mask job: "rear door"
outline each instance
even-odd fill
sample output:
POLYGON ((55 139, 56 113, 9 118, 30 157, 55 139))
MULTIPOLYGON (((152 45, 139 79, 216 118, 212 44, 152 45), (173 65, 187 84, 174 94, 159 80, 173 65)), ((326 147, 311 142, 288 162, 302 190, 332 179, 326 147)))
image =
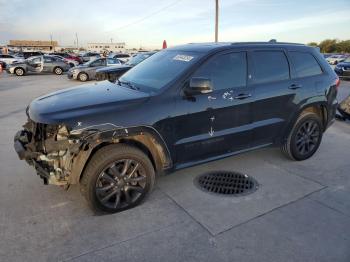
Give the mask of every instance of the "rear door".
POLYGON ((290 67, 285 50, 273 48, 274 49, 261 49, 248 52, 253 65, 253 69, 251 77, 255 91, 255 101, 253 107, 253 145, 257 146, 269 144, 275 142, 290 116, 296 109, 296 96, 300 89, 297 84, 294 86, 290 76, 290 67))
POLYGON ((43 72, 53 72, 53 69, 55 65, 56 59, 53 57, 46 57, 45 55, 44 59, 43 68, 43 72))
POLYGON ((106 66, 106 59, 104 58, 100 58, 102 59, 98 59, 91 63, 91 68, 89 68, 89 78, 91 79, 95 79, 96 74, 96 70, 100 68, 102 68, 106 66))

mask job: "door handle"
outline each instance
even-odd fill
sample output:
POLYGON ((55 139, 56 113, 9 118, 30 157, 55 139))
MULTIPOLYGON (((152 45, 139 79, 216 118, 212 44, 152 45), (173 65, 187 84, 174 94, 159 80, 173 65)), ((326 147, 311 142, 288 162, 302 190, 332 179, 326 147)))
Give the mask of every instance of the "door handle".
POLYGON ((294 89, 292 90, 300 88, 303 86, 299 84, 293 84, 289 86, 289 89, 294 89))
POLYGON ((241 100, 244 99, 251 97, 251 94, 240 94, 238 95, 233 98, 241 100))

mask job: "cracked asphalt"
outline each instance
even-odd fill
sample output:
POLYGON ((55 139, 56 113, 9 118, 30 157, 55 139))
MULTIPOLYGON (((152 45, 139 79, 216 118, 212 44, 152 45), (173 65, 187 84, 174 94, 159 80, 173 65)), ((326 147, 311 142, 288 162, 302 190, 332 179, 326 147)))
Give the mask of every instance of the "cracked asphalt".
MULTIPOLYGON (((31 167, 18 159, 13 148, 13 136, 26 120, 24 109, 31 100, 40 95, 81 83, 68 80, 66 76, 45 75, 11 76, 3 72, 0 76, 0 217, 0 261, 201 261, 318 261, 350 261, 350 122, 336 121, 326 132, 319 150, 311 159, 301 162, 286 160, 276 148, 268 148, 181 170, 166 176, 158 177, 155 189, 145 202, 139 207, 113 215, 96 216, 89 209, 80 194, 77 186, 72 186, 67 192, 55 186, 44 186, 31 167), (251 175, 259 182, 259 189, 253 194, 240 197, 220 197, 200 191, 193 183, 194 176, 212 170, 235 170, 251 175)), ((342 81, 338 96, 340 101, 350 93, 350 81, 342 81)))

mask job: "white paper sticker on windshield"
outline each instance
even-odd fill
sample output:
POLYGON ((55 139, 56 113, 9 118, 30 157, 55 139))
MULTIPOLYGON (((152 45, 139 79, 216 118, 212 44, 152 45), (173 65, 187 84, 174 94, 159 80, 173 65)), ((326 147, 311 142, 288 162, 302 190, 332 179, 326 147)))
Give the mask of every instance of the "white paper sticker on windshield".
POLYGON ((194 57, 193 56, 181 55, 177 55, 172 59, 175 60, 187 62, 191 61, 194 57))

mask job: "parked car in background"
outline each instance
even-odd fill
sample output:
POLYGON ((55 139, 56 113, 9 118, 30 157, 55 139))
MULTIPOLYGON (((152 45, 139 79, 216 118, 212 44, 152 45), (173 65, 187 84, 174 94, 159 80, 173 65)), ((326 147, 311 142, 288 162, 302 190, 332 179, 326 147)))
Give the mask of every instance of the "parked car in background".
POLYGON ((19 56, 23 56, 24 60, 25 59, 35 56, 40 56, 44 55, 43 53, 38 51, 39 52, 33 51, 34 52, 25 51, 23 52, 19 52, 18 54, 19 56))
POLYGON ((2 70, 5 70, 7 66, 7 64, 5 62, 1 61, 0 62, 0 63, 2 70))
POLYGON ((350 56, 343 61, 337 64, 334 70, 339 77, 344 78, 350 78, 350 56))
POLYGON ((13 63, 14 62, 20 62, 24 61, 24 58, 18 57, 12 55, 4 54, 0 54, 0 61, 4 62, 8 65, 13 63))
POLYGON ((94 60, 98 58, 100 58, 100 54, 93 52, 85 52, 87 53, 83 53, 79 55, 79 56, 83 63, 84 62, 88 62, 94 60))
POLYGON ((121 63, 118 59, 108 58, 99 58, 94 60, 93 60, 84 64, 71 68, 68 72, 68 78, 71 79, 78 80, 84 82, 90 80, 95 80, 96 70, 103 67, 115 65, 121 65, 121 63))
POLYGON ((51 56, 46 55, 42 56, 31 57, 21 62, 14 63, 6 67, 6 71, 11 74, 14 74, 18 76, 22 76, 28 73, 52 73, 60 75, 64 72, 68 71, 70 67, 69 64, 61 59, 51 56))
POLYGON ((112 53, 107 56, 110 58, 114 58, 119 59, 122 63, 126 63, 131 57, 129 54, 121 53, 112 53))
POLYGON ((335 54, 329 53, 323 53, 323 55, 325 59, 335 54))
POLYGON ((157 52, 143 52, 134 55, 125 63, 123 65, 119 65, 107 67, 104 67, 96 71, 96 80, 100 81, 107 80, 114 82, 122 75, 126 72, 133 67, 146 59, 156 53, 157 52))
POLYGON ((343 61, 348 57, 344 55, 333 55, 331 56, 330 56, 327 58, 326 59, 329 64, 334 65, 338 64, 338 63, 343 61))
POLYGON ((78 61, 74 60, 67 59, 59 55, 50 54, 50 56, 58 58, 64 61, 70 65, 70 67, 78 66, 80 63, 78 61))
POLYGON ((92 209, 101 212, 118 212, 134 207, 142 202, 154 186, 156 174, 179 169, 267 146, 279 146, 288 158, 298 161, 310 158, 318 150, 323 134, 333 122, 337 106, 337 95, 339 79, 319 52, 314 48, 299 44, 277 43, 220 43, 190 44, 162 50, 131 69, 115 83, 104 81, 63 90, 39 97, 30 103, 27 110, 28 122, 15 135, 15 148, 19 157, 34 167, 37 173, 45 183, 68 187, 72 184, 80 184, 80 190, 92 209))
MULTIPOLYGON (((71 54, 64 52, 53 52, 55 53, 51 53, 51 55, 56 55, 66 58, 64 59, 75 61, 79 64, 83 63, 83 60, 79 57, 72 54, 71 54)), ((74 64, 76 64, 75 62, 74 64)))

